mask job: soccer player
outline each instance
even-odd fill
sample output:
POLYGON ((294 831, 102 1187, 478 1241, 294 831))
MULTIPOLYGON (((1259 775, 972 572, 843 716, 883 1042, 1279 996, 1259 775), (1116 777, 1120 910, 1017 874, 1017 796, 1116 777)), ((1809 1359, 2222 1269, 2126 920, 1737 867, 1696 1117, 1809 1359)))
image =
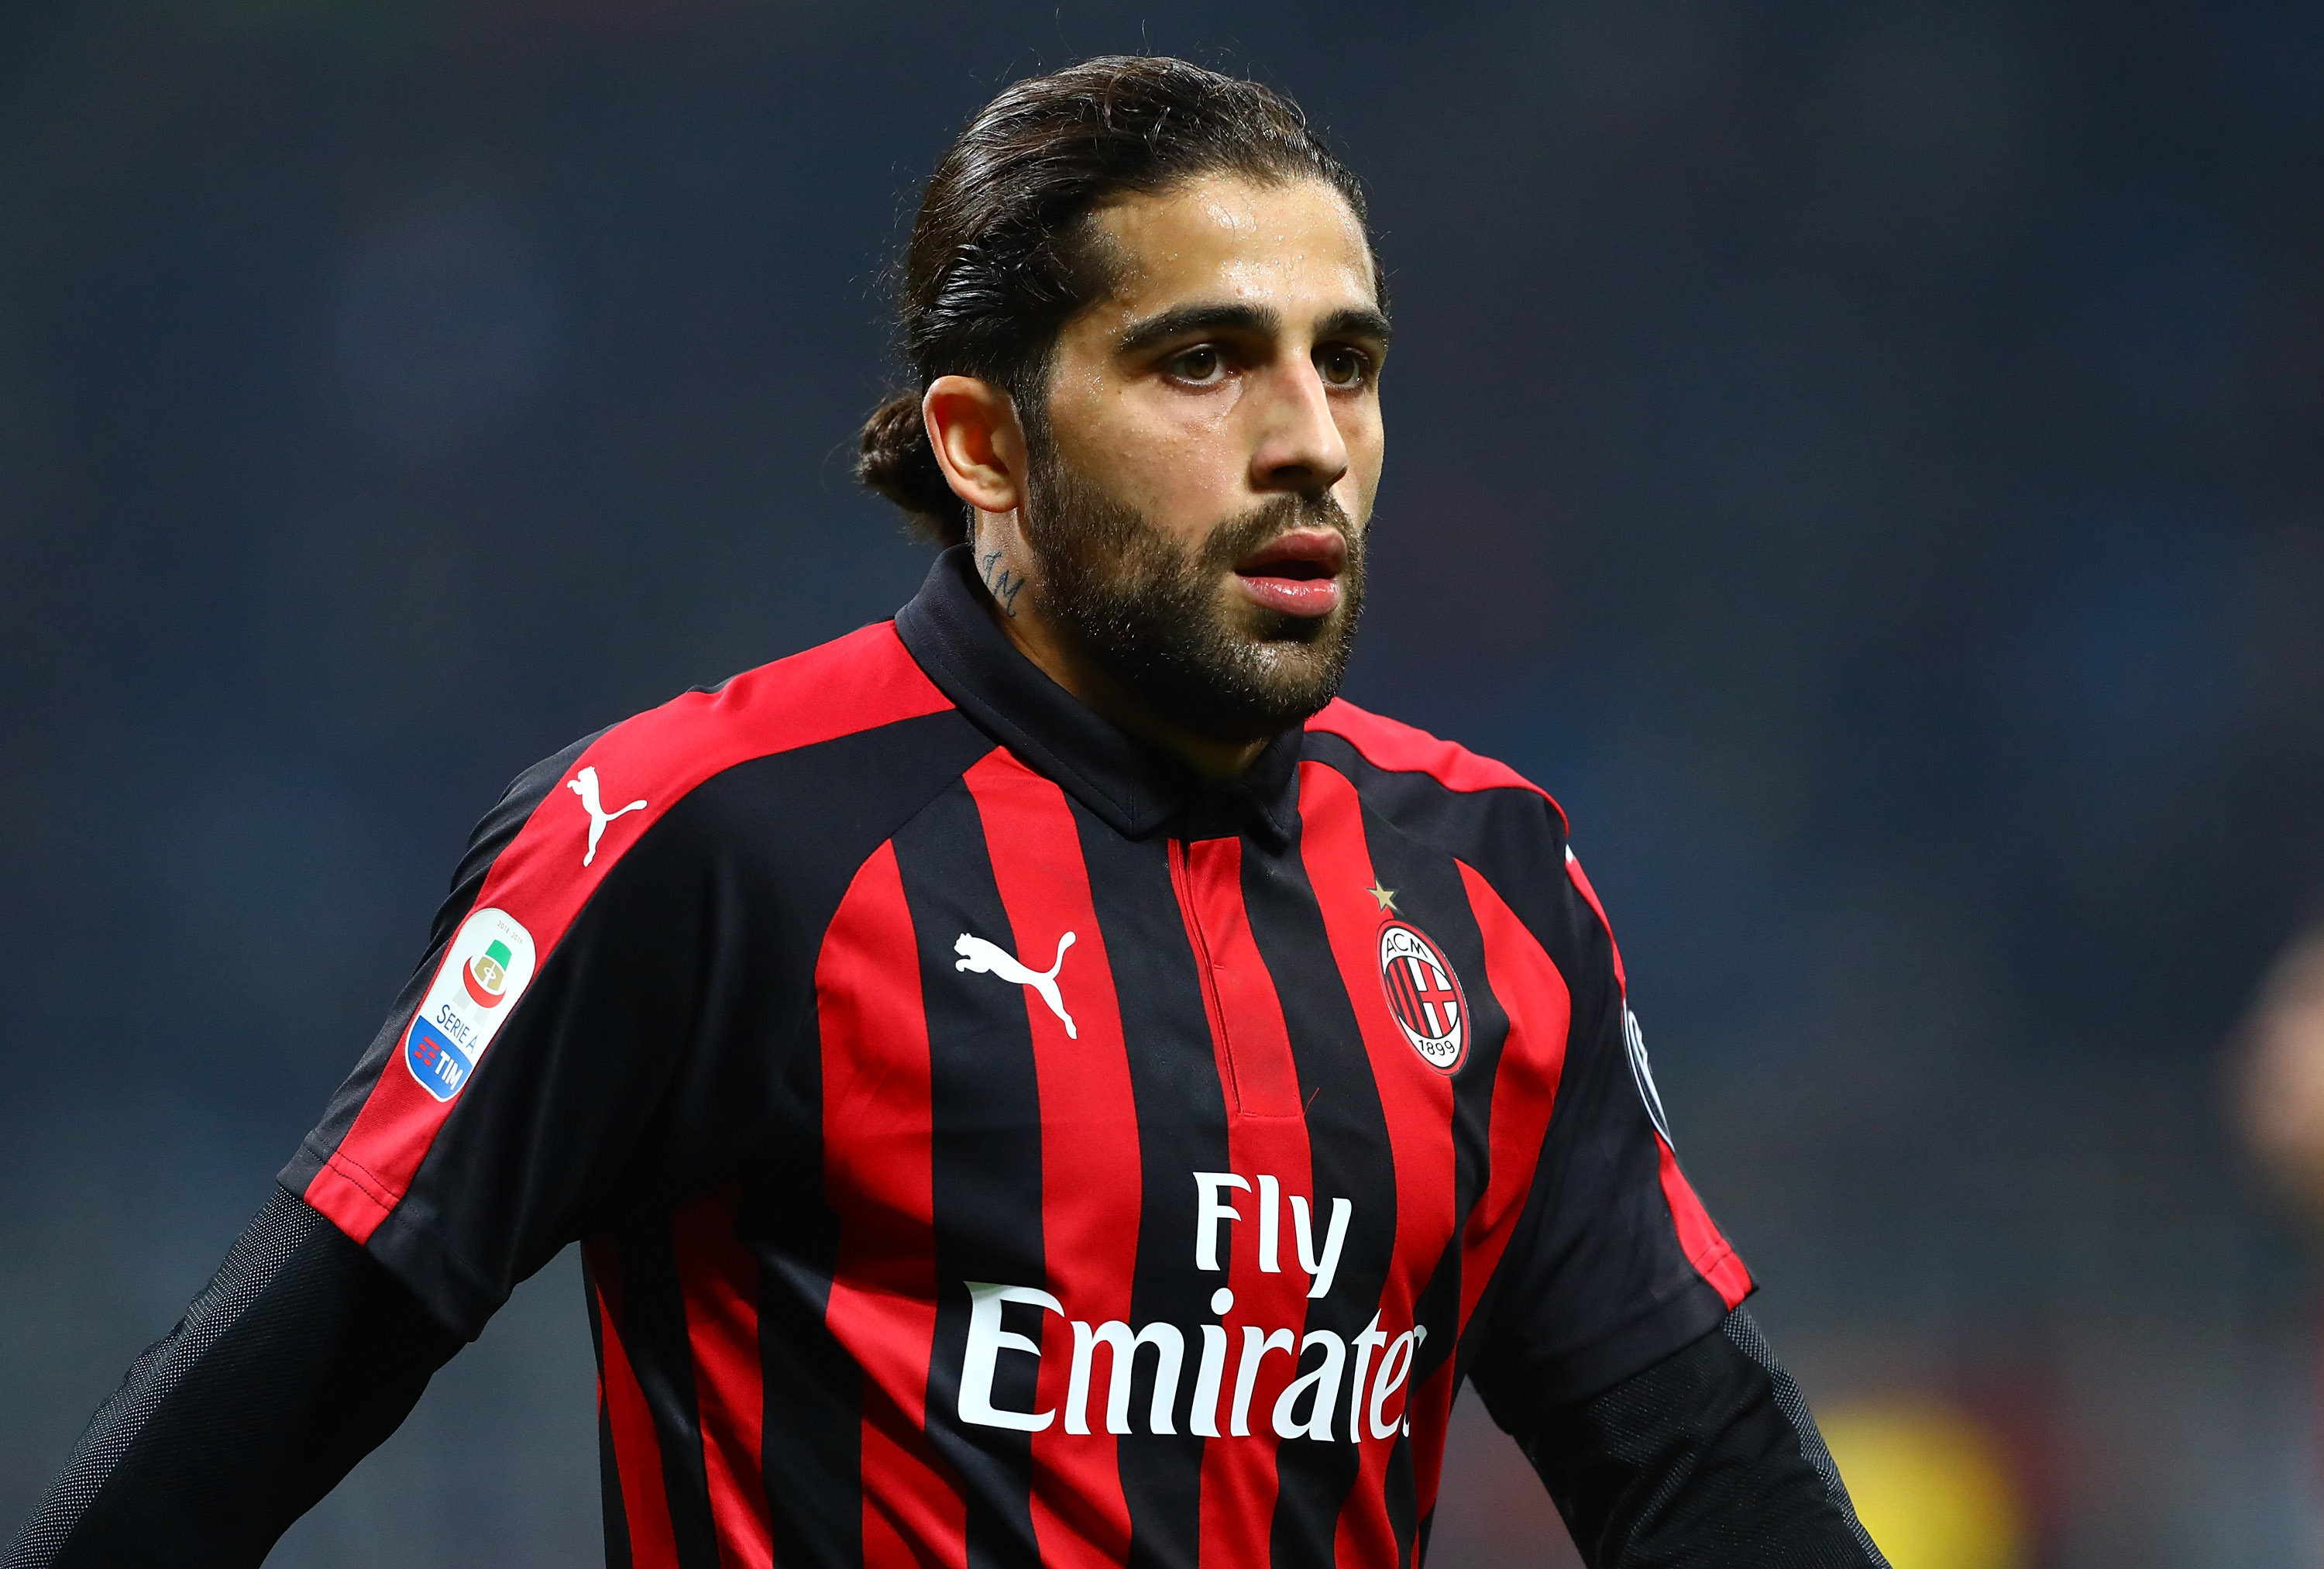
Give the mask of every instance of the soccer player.
POLYGON ((900 306, 912 384, 867 425, 859 472, 945 549, 897 617, 616 725, 524 772, 478 826, 420 969, 216 1279, 97 1414, 9 1556, 9 1565, 249 1564, 393 1426, 521 1279, 579 1240, 598 1357, 608 1562, 639 1565, 1412 1565, 1425 1554, 1452 1400, 1465 1378, 1526 1450, 1592 1565, 1877 1564, 1804 1407, 1740 1306, 1752 1283, 1677 1166, 1605 919, 1550 798, 1502 765, 1334 699, 1362 602, 1390 326, 1360 187, 1280 96, 1176 60, 1109 58, 1014 85, 976 116, 936 168, 908 245, 900 306))

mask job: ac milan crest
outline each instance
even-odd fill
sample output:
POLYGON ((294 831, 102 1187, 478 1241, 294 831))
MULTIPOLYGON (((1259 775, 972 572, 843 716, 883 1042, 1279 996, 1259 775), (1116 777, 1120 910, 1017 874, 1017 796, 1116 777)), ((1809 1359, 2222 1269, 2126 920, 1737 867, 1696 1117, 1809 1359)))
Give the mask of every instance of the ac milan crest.
POLYGON ((1465 995, 1449 962, 1430 938, 1402 920, 1390 919, 1383 922, 1379 937, 1379 955, 1384 989, 1390 1011, 1411 1046, 1431 1066, 1450 1075, 1463 1061, 1469 1029, 1465 995))

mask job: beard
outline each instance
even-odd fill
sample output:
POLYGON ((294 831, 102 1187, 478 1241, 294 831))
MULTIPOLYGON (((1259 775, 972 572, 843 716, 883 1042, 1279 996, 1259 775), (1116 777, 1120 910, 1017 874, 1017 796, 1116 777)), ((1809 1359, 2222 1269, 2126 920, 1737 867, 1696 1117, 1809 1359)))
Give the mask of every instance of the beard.
POLYGON ((1175 725, 1209 739, 1239 743, 1268 739, 1306 720, 1334 697, 1350 660, 1363 599, 1363 537, 1328 493, 1283 494, 1215 525, 1198 546, 1184 545, 1056 455, 1052 441, 1032 439, 1023 534, 1041 574, 1045 614, 1080 655, 1175 725), (1291 615, 1246 600, 1228 586, 1234 564, 1295 526, 1329 528, 1347 541, 1339 604, 1323 617, 1291 615))

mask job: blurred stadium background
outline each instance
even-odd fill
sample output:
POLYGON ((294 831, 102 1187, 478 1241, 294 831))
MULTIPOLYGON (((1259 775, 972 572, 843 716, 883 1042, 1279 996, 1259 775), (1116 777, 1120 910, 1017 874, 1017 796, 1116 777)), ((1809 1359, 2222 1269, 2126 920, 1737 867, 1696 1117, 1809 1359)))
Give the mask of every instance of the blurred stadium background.
MULTIPOLYGON (((1814 0, 1289 5, 780 5, 737 0, 92 0, 0 10, 0 1530, 13 1530, 89 1410, 204 1280, 392 997, 472 820, 523 764, 633 709, 889 614, 926 559, 846 478, 853 430, 885 383, 880 271, 931 161, 964 116, 1011 76, 1095 51, 1154 49, 1250 71, 1297 95, 1372 183, 1400 321, 1371 622, 1350 695, 1509 760, 1559 794, 1622 938, 1683 1156, 1766 1287, 1756 1309, 1817 1404, 1899 1569, 2291 1565, 2319 1561, 2316 1271, 2236 1149, 2223 1063, 2236 1016, 2324 883, 2324 11, 2303 0, 1847 5, 1814 0)), ((570 1256, 535 1281, 275 1561, 292 1565, 575 1564, 599 1554, 588 1345, 570 1256)), ((1567 1562, 1562 1531, 1516 1452, 1464 1401, 1433 1561, 1453 1569, 1567 1562)))

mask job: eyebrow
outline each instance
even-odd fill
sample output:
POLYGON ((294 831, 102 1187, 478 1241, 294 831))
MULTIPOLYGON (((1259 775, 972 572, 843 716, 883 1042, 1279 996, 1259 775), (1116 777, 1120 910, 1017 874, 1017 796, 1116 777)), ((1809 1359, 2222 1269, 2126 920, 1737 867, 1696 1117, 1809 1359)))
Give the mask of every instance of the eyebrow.
MULTIPOLYGON (((1181 304, 1146 318, 1129 328, 1117 343, 1116 353, 1130 357, 1173 338, 1223 330, 1270 337, 1279 335, 1283 327, 1280 313, 1268 307, 1222 302, 1181 304)), ((1326 338, 1351 337, 1370 337, 1385 346, 1393 332, 1386 314, 1369 307, 1348 307, 1329 313, 1317 325, 1317 337, 1326 338)))
POLYGON ((1385 312, 1371 307, 1349 307, 1329 313, 1317 325, 1317 337, 1322 338, 1367 337, 1376 340, 1384 349, 1393 338, 1392 326, 1385 312))

